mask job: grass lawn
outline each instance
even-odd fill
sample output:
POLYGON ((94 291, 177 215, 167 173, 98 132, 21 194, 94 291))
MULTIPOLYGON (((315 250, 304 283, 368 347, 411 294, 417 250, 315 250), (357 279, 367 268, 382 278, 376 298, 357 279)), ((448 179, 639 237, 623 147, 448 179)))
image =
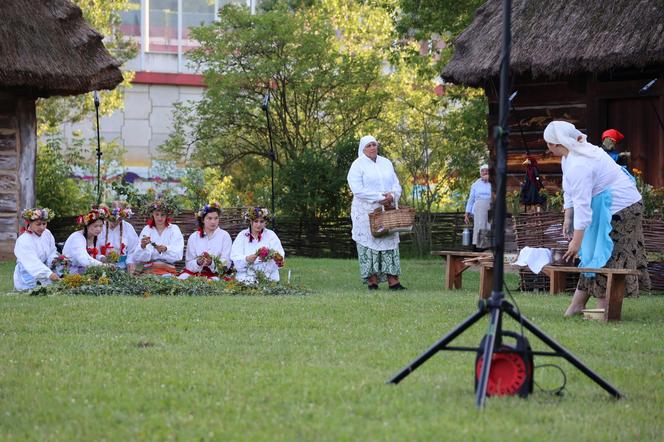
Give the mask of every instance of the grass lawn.
MULTIPOLYGON (((384 384, 389 377, 476 310, 478 274, 467 271, 464 291, 442 291, 442 260, 403 260, 405 292, 393 293, 383 289, 371 294, 358 282, 356 261, 294 258, 287 262, 294 281, 313 290, 307 297, 31 297, 11 292, 13 263, 0 264, 0 440, 448 440, 505 441, 562 440, 662 440, 664 432, 664 296, 644 296, 624 301, 622 322, 608 324, 561 317, 570 297, 514 292, 517 303, 529 318, 627 396, 619 402, 561 358, 534 357, 536 365, 552 362, 561 366, 569 378, 562 398, 536 390, 529 399, 490 398, 482 413, 474 408, 473 373, 474 353, 440 352, 397 386, 384 384)), ((553 368, 536 369, 534 379, 546 389, 560 385, 562 376, 553 368)), ((457 345, 477 345, 487 328, 485 319, 458 340, 457 345)), ((518 325, 506 318, 505 329, 518 330, 518 325)), ((546 350, 534 337, 529 337, 535 349, 546 350)), ((507 285, 514 287, 517 281, 511 275, 507 285)))

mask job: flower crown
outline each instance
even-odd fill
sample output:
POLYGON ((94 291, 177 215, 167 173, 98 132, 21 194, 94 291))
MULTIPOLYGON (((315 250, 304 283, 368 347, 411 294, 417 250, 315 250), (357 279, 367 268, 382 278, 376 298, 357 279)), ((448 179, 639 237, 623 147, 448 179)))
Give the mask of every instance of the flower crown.
POLYGON ((259 218, 263 218, 265 221, 269 221, 272 218, 267 208, 255 207, 251 208, 244 212, 244 217, 245 221, 253 221, 259 218))
POLYGON ((51 209, 47 208, 32 208, 23 210, 20 217, 28 223, 32 221, 41 220, 47 222, 54 218, 55 214, 51 209))
POLYGON ((133 216, 133 212, 130 207, 126 207, 122 208, 116 207, 112 209, 111 208, 108 220, 113 222, 117 221, 121 219, 128 219, 133 216))
POLYGON ((202 219, 209 213, 214 210, 216 210, 220 211, 221 209, 221 205, 216 201, 212 201, 200 208, 196 213, 196 218, 200 220, 204 220, 202 219))
POLYGON ((92 209, 85 215, 79 215, 77 218, 77 224, 81 226, 87 226, 97 220, 105 220, 109 218, 110 212, 108 208, 102 206, 96 209, 92 209))
POLYGON ((145 211, 149 217, 154 211, 158 211, 163 213, 167 215, 172 215, 176 214, 178 210, 176 205, 172 201, 165 199, 157 199, 148 205, 145 211))

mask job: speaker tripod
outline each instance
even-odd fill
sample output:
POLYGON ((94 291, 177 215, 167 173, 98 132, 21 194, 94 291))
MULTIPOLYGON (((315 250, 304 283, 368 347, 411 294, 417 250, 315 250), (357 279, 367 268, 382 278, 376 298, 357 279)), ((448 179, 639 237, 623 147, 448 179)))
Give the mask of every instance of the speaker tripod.
POLYGON ((509 138, 508 120, 509 108, 508 90, 509 80, 509 67, 511 36, 511 0, 503 0, 502 41, 500 73, 499 112, 499 126, 495 127, 494 134, 496 149, 496 193, 494 219, 492 224, 494 241, 494 257, 493 288, 491 298, 487 301, 482 301, 477 312, 470 316, 387 382, 397 384, 436 353, 445 350, 470 351, 477 352, 480 348, 456 347, 447 345, 485 315, 490 314, 490 321, 488 331, 483 341, 481 371, 477 382, 476 405, 479 409, 484 406, 491 367, 495 354, 500 352, 504 335, 515 335, 510 332, 502 332, 502 317, 504 313, 513 318, 551 348, 555 352, 532 352, 532 354, 563 357, 617 399, 623 397, 619 391, 591 370, 567 350, 544 333, 505 300, 502 290, 504 284, 503 269, 506 204, 505 200, 506 190, 507 149, 509 138))
MULTIPOLYGON (((519 312, 514 309, 513 305, 504 299, 504 295, 500 292, 494 292, 489 300, 480 300, 478 311, 470 316, 390 379, 388 383, 397 384, 439 351, 457 351, 478 352, 482 348, 448 346, 452 341, 486 315, 490 315, 490 323, 484 342, 483 355, 493 355, 496 348, 501 347, 503 339, 502 317, 505 313, 519 323, 553 350, 554 352, 532 351, 533 355, 562 357, 569 362, 614 397, 618 399, 622 397, 621 393, 614 387, 588 367, 569 351, 550 337, 519 312)), ((484 406, 492 358, 485 357, 477 387, 476 407, 484 406)))

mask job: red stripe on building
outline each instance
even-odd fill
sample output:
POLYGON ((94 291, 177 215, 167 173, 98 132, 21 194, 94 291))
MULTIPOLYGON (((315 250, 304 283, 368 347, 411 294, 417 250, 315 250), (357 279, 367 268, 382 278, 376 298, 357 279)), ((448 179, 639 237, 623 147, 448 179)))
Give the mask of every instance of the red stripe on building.
POLYGON ((139 84, 152 84, 167 85, 190 86, 206 87, 206 86, 203 80, 203 76, 198 74, 186 74, 147 72, 136 72, 132 83, 139 84))

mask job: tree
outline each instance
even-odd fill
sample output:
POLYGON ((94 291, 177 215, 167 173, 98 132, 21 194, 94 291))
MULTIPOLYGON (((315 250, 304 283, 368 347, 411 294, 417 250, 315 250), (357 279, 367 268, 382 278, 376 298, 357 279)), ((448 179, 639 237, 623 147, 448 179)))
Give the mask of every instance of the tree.
MULTIPOLYGON (((198 164, 226 169, 262 158, 261 170, 268 170, 269 142, 265 115, 261 107, 264 94, 269 94, 269 107, 276 166, 280 169, 294 161, 288 173, 295 167, 310 164, 313 152, 328 159, 346 139, 354 139, 359 129, 378 117, 389 97, 385 87, 387 79, 383 72, 385 57, 381 54, 390 38, 381 37, 383 46, 375 46, 376 36, 367 34, 362 38, 336 24, 324 7, 293 10, 283 3, 278 3, 267 12, 252 16, 246 8, 229 5, 223 8, 219 21, 192 31, 202 46, 191 54, 191 59, 203 69, 208 88, 201 102, 180 105, 176 112, 173 134, 163 150, 175 159, 184 157, 198 164)), ((321 169, 307 178, 319 180, 314 189, 326 185, 321 169)), ((313 198, 320 205, 312 211, 319 212, 331 202, 313 198)), ((277 170, 278 179, 287 179, 284 170, 277 170)), ((351 9, 355 8, 352 2, 340 2, 351 9)), ((285 197, 283 201, 286 205, 295 198, 285 197)), ((288 206, 287 211, 297 211, 295 207, 288 206)), ((374 33, 381 35, 381 28, 376 28, 374 33)), ((286 193, 294 187, 285 186, 286 193)))

